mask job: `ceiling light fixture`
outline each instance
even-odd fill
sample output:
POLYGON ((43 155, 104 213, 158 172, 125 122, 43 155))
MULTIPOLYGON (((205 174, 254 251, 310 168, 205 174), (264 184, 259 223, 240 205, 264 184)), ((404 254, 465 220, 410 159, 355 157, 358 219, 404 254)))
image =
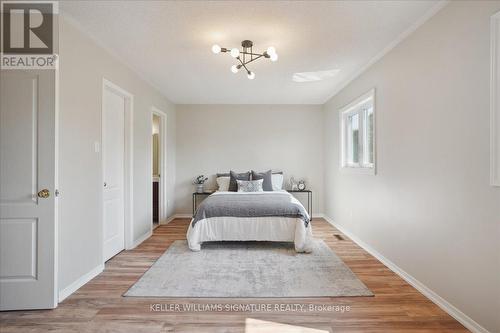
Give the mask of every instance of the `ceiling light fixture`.
POLYGON ((221 52, 221 47, 218 45, 216 44, 212 46, 212 52, 215 54, 217 54, 221 52))
POLYGON ((232 65, 231 70, 233 73, 238 73, 240 68, 241 68, 241 65, 232 65))
POLYGON ((231 72, 236 73, 243 67, 247 74, 248 79, 253 80, 255 77, 255 73, 249 70, 246 65, 262 57, 267 58, 274 62, 277 61, 278 57, 276 50, 273 46, 268 47, 262 54, 253 52, 253 42, 249 40, 244 40, 241 44, 242 48, 241 51, 237 48, 228 49, 220 46, 216 44, 212 46, 212 52, 216 54, 223 52, 228 53, 239 61, 239 65, 233 65, 231 68, 231 72))

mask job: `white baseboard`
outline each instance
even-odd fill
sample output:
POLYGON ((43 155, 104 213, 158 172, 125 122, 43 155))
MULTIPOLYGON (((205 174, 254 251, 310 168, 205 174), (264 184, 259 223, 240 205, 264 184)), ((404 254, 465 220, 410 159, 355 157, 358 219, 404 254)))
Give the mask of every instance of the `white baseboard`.
POLYGON ((134 242, 131 247, 126 250, 129 250, 133 249, 139 245, 144 241, 150 237, 152 236, 152 230, 151 230, 147 232, 147 233, 140 237, 136 240, 134 242))
POLYGON ((174 214, 175 218, 187 218, 191 219, 193 217, 192 214, 175 214, 175 216, 174 214))
POLYGON ((159 222, 159 225, 164 225, 168 224, 175 219, 175 215, 176 214, 172 215, 166 219, 162 221, 159 222))
POLYGON ((96 267, 82 276, 67 287, 59 292, 58 300, 61 302, 88 282, 101 273, 104 269, 104 264, 101 264, 96 267))
POLYGON ((490 332, 476 322, 429 288, 385 257, 380 253, 343 227, 337 224, 328 216, 324 215, 323 218, 329 223, 339 230, 357 244, 381 262, 391 270, 420 292, 447 313, 463 325, 473 333, 488 333, 490 332))
POLYGON ((180 218, 184 218, 182 219, 188 218, 192 218, 192 215, 190 214, 174 214, 172 215, 164 221, 160 222, 160 225, 165 225, 169 223, 175 219, 180 218))
MULTIPOLYGON (((104 270, 104 264, 101 264, 82 276, 66 288, 59 292, 59 296, 58 298, 59 302, 61 302, 100 273, 104 270)), ((129 250, 135 248, 152 235, 152 231, 148 231, 148 232, 135 241, 131 247, 126 250, 129 250)))

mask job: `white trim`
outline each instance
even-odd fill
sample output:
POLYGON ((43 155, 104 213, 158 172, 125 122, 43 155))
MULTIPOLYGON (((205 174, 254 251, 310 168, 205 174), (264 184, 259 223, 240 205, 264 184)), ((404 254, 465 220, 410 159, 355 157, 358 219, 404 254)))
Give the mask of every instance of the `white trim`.
POLYGON ((365 103, 372 99, 374 100, 376 91, 375 88, 371 88, 371 89, 360 96, 346 105, 340 108, 339 113, 343 113, 347 112, 356 107, 360 104, 365 103))
MULTIPOLYGON (((130 93, 103 77, 102 82, 101 111, 101 194, 101 198, 103 198, 104 168, 104 158, 102 158, 104 149, 103 144, 103 122, 104 112, 103 113, 104 104, 103 99, 107 88, 123 96, 126 100, 125 119, 125 123, 124 127, 125 133, 124 176, 124 199, 125 235, 125 249, 129 249, 134 245, 133 232, 133 178, 133 140, 134 110, 134 96, 130 93)), ((104 245, 104 211, 102 208, 102 201, 101 203, 101 218, 103 231, 102 242, 104 245)), ((103 255, 103 264, 104 262, 104 253, 103 255)))
POLYGON ((127 249, 129 250, 133 249, 135 248, 143 242, 152 236, 153 232, 152 230, 149 231, 145 233, 145 234, 141 236, 135 241, 134 242, 130 248, 127 249))
POLYGON ((498 31, 500 23, 500 12, 498 12, 491 17, 490 30, 491 34, 490 47, 490 55, 491 59, 490 76, 490 186, 500 186, 500 147, 498 143, 500 134, 500 97, 497 93, 498 89, 498 79, 497 75, 498 69, 497 59, 498 53, 498 46, 497 41, 499 37, 498 31))
POLYGON ((447 313, 471 331, 475 333, 488 333, 490 332, 458 309, 421 282, 399 267, 376 250, 339 224, 335 223, 331 218, 325 215, 324 219, 348 237, 354 242, 382 263, 412 286, 447 313))
POLYGON ((369 61, 358 70, 351 75, 340 83, 330 96, 326 98, 324 102, 318 104, 324 104, 336 95, 353 81, 363 74, 367 70, 387 54, 399 44, 402 42, 420 27, 436 14, 450 2, 450 0, 443 0, 438 2, 432 7, 419 19, 406 30, 402 33, 393 41, 383 49, 369 61))
POLYGON ((54 189, 54 235, 55 233, 54 242, 54 283, 53 300, 54 308, 58 307, 59 289, 59 225, 60 221, 59 216, 59 195, 56 195, 56 191, 59 191, 59 145, 60 135, 59 126, 60 106, 59 102, 60 96, 60 76, 59 67, 58 65, 54 72, 55 80, 55 122, 54 145, 55 150, 54 189))
POLYGON ((173 214, 164 220, 159 223, 160 225, 164 225, 168 224, 174 220, 177 219, 192 219, 192 214, 173 214))
POLYGON ((182 213, 180 214, 175 214, 173 215, 173 219, 180 218, 186 219, 187 218, 191 219, 193 217, 192 214, 188 214, 182 213))
POLYGON ((173 221, 173 220, 178 219, 191 219, 192 217, 192 215, 190 214, 173 214, 164 220, 159 223, 161 225, 166 225, 173 221))
POLYGON ((72 283, 67 287, 59 292, 59 296, 58 298, 59 302, 61 302, 76 291, 95 277, 101 273, 104 269, 104 264, 100 264, 82 276, 72 283))
POLYGON ((159 225, 166 225, 173 221, 173 220, 177 218, 175 214, 171 216, 166 219, 167 220, 161 221, 160 220, 159 225))
MULTIPOLYGON (((167 114, 163 111, 152 105, 151 110, 151 129, 153 125, 153 115, 156 115, 160 117, 160 131, 159 142, 160 160, 160 164, 159 193, 159 221, 160 223, 166 219, 167 219, 167 212, 168 208, 167 203, 168 198, 167 183, 167 172, 168 174, 167 165, 167 118, 167 114)), ((153 154, 152 149, 152 136, 150 139, 150 160, 152 164, 153 154)), ((151 198, 151 204, 152 202, 152 196, 153 176, 151 171, 151 181, 150 179, 151 188, 150 192, 151 198)), ((152 227, 153 221, 152 220, 151 225, 152 227)), ((151 166, 150 170, 152 170, 152 165, 151 166)))
POLYGON ((374 175, 376 174, 375 167, 358 167, 346 166, 342 166, 341 165, 340 170, 342 174, 355 174, 370 175, 374 175))

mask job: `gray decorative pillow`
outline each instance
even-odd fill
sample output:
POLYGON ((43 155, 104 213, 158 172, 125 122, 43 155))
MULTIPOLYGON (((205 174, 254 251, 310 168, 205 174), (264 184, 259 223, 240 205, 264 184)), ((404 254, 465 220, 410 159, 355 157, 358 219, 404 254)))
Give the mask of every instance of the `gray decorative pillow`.
POLYGON ((230 171, 230 179, 228 191, 235 192, 238 190, 237 180, 241 180, 248 181, 250 180, 250 172, 240 173, 235 173, 234 171, 230 171))
POLYGON ((263 190, 263 179, 258 179, 260 180, 245 181, 241 180, 237 180, 238 190, 238 192, 262 192, 263 190))
POLYGON ((263 179, 263 191, 273 191, 272 180, 272 170, 269 170, 265 172, 259 173, 256 172, 252 170, 252 180, 256 180, 263 179))

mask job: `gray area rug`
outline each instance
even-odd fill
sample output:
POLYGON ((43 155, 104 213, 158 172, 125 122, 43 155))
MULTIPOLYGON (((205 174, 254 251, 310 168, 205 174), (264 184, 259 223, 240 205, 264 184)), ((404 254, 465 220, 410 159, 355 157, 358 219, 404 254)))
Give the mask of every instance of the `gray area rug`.
POLYGON ((373 296, 372 292, 365 286, 343 262, 322 240, 315 240, 313 253, 307 254, 295 252, 293 243, 257 242, 215 242, 203 244, 201 252, 190 252, 186 241, 175 241, 168 249, 153 265, 123 296, 155 297, 187 297, 206 298, 229 297, 253 297, 260 298, 356 296, 373 296))

